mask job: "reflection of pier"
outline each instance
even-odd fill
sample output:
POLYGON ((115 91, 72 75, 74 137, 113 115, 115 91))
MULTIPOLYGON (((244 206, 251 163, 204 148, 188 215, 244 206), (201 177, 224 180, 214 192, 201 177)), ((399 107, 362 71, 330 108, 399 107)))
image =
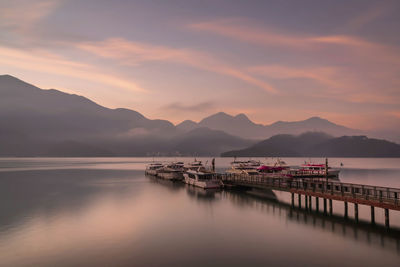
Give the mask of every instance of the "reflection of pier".
POLYGON ((362 242, 372 246, 381 246, 382 248, 395 250, 400 254, 400 230, 391 228, 389 232, 385 226, 376 225, 372 225, 367 221, 359 220, 359 221, 349 218, 347 219, 342 216, 336 215, 335 214, 328 216, 321 212, 304 208, 292 207, 290 203, 281 202, 275 199, 265 198, 241 192, 230 191, 223 194, 237 205, 247 205, 265 212, 272 213, 277 216, 284 216, 287 220, 306 225, 315 228, 322 229, 347 238, 351 238, 359 242, 362 242))
POLYGON ((375 207, 383 208, 385 211, 385 225, 389 228, 389 210, 400 210, 400 189, 395 188, 381 187, 358 184, 342 183, 337 181, 333 181, 322 179, 309 179, 295 180, 284 178, 272 178, 261 175, 250 175, 220 174, 219 177, 227 185, 241 186, 264 189, 268 189, 291 192, 292 206, 294 206, 295 193, 298 194, 298 203, 301 208, 301 196, 305 195, 305 203, 306 207, 312 207, 312 197, 315 197, 317 211, 319 208, 319 198, 323 198, 323 211, 327 214, 327 200, 329 200, 329 213, 332 214, 333 210, 332 200, 344 201, 345 217, 347 217, 348 211, 348 202, 353 203, 354 207, 355 220, 358 221, 358 204, 369 205, 371 208, 371 222, 375 223, 375 207))

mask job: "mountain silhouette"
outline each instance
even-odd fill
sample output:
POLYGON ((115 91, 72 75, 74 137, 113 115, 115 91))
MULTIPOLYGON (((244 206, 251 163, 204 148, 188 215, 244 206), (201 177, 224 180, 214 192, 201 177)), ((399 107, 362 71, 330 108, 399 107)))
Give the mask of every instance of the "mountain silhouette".
POLYGON ((191 121, 185 121, 177 125, 178 128, 184 131, 188 129, 192 130, 197 127, 205 127, 216 130, 224 131, 233 135, 248 139, 264 139, 279 134, 292 134, 297 135, 309 131, 316 131, 323 132, 335 136, 352 135, 361 134, 363 131, 348 128, 344 126, 338 125, 320 117, 312 117, 306 120, 290 122, 279 121, 268 125, 257 124, 253 122, 244 114, 240 114, 233 116, 223 112, 219 112, 203 119, 198 123, 191 121))
POLYGON ((244 149, 230 151, 220 154, 224 157, 232 157, 236 156, 245 157, 263 157, 267 156, 278 157, 400 157, 400 145, 395 143, 384 140, 369 138, 365 136, 351 136, 333 137, 324 133, 318 132, 310 132, 299 135, 276 135, 244 149))
POLYGON ((8 75, 1 75, 0 80, 0 156, 141 156, 151 154, 170 155, 183 152, 188 155, 194 155, 200 152, 204 154, 217 155, 225 150, 242 148, 252 143, 241 138, 232 136, 228 134, 209 129, 182 132, 170 122, 165 120, 149 120, 137 111, 122 108, 110 109, 102 106, 84 97, 72 94, 68 94, 54 89, 44 90, 8 75), (201 135, 195 134, 201 131, 201 135))

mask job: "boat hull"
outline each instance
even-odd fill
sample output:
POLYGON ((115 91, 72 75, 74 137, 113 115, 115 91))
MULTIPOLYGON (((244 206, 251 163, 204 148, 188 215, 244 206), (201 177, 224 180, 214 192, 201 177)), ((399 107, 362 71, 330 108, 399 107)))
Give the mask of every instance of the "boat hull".
MULTIPOLYGON (((300 171, 292 173, 291 174, 294 179, 295 178, 322 178, 326 177, 326 175, 324 171, 300 171)), ((330 178, 338 178, 340 170, 329 170, 328 173, 327 177, 330 178)))
POLYGON ((183 178, 182 173, 180 172, 159 172, 158 171, 157 176, 163 179, 170 180, 182 180, 183 178))
POLYGON ((147 175, 151 175, 156 176, 157 174, 157 170, 146 170, 145 173, 147 175))
POLYGON ((184 182, 187 184, 191 185, 205 189, 217 189, 221 187, 222 185, 221 181, 217 180, 200 181, 195 179, 191 178, 184 174, 184 182))

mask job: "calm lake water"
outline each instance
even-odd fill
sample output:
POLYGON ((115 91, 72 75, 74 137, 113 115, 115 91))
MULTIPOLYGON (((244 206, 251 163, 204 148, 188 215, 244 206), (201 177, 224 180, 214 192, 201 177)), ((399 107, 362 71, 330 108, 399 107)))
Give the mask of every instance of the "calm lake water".
MULTIPOLYGON (((290 194, 280 192, 260 192, 208 191, 144 176, 144 166, 153 159, 145 158, 11 158, 1 158, 0 163, 0 266, 268 266, 400 266, 400 212, 390 211, 391 230, 387 232, 383 226, 383 209, 376 209, 377 226, 370 225, 369 206, 360 206, 360 221, 357 225, 353 219, 353 205, 349 204, 349 220, 343 219, 343 203, 334 201, 334 216, 328 216, 318 213, 290 208, 290 194)), ((340 174, 341 181, 395 187, 400 187, 400 159, 329 159, 332 166, 344 165, 340 174)), ((216 163, 219 171, 229 167, 230 159, 217 158, 216 163)), ((292 165, 298 165, 309 159, 287 158, 286 162, 292 165)), ((193 161, 188 158, 172 158, 172 160, 193 161)), ((324 159, 314 159, 316 163, 324 159)))

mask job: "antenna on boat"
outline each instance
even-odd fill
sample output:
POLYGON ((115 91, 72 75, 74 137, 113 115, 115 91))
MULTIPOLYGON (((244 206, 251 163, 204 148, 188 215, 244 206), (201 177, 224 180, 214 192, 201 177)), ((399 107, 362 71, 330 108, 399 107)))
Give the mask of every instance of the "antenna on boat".
POLYGON ((325 161, 325 173, 326 179, 328 182, 328 158, 326 158, 325 161))

